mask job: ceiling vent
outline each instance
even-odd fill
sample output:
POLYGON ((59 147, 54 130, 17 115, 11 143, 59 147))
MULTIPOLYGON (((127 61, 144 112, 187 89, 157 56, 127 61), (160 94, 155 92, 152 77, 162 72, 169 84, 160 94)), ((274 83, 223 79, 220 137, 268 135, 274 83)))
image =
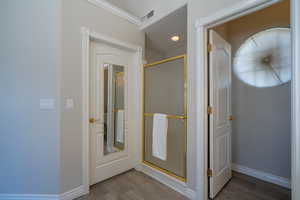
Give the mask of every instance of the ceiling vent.
POLYGON ((154 16, 154 10, 151 10, 151 11, 141 18, 141 20, 142 22, 147 20, 154 16))

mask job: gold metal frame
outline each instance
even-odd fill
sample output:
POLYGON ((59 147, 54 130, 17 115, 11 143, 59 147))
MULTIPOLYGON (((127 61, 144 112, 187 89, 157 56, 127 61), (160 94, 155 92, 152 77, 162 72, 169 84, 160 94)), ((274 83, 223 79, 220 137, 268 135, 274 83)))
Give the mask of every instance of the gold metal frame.
POLYGON ((116 72, 116 74, 115 72, 116 76, 120 76, 124 75, 124 72, 116 72))
POLYGON ((152 163, 146 161, 145 158, 145 117, 149 117, 153 116, 154 113, 145 113, 145 74, 145 70, 143 70, 143 87, 142 85, 143 91, 142 90, 143 94, 142 96, 143 98, 142 103, 143 113, 142 130, 143 128, 142 135, 142 162, 146 165, 162 172, 179 180, 183 182, 187 182, 186 175, 186 169, 187 167, 186 165, 187 143, 187 93, 188 86, 187 79, 188 81, 187 72, 187 56, 188 55, 185 54, 181 55, 169 58, 159 61, 147 64, 144 65, 144 68, 150 67, 154 67, 160 64, 180 59, 184 59, 184 115, 167 115, 167 118, 184 120, 185 137, 185 141, 186 141, 184 149, 185 149, 185 163, 185 168, 184 177, 179 176, 168 170, 162 168, 152 163))
MULTIPOLYGON (((167 118, 172 119, 183 119, 181 120, 186 119, 187 119, 187 116, 185 115, 167 115, 167 118)), ((144 116, 151 117, 155 116, 154 115, 154 113, 144 113, 144 116)))

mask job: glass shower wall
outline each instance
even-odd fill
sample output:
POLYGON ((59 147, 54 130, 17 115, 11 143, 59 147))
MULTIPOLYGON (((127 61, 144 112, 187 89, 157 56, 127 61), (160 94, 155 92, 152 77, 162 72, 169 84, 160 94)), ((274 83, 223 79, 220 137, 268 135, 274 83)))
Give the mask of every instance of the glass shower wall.
POLYGON ((186 126, 187 121, 186 117, 187 113, 186 108, 186 56, 182 55, 154 63, 145 65, 144 72, 144 163, 156 168, 183 181, 185 180, 186 176, 186 126), (167 160, 164 161, 152 156, 152 140, 153 118, 153 113, 162 113, 168 115, 167 151, 167 160))

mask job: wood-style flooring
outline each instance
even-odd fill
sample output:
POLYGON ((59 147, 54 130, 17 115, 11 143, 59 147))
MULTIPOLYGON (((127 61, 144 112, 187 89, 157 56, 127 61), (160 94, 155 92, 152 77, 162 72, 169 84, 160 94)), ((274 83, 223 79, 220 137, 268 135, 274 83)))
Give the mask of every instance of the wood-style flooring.
MULTIPOLYGON (((133 170, 122 174, 92 186, 89 195, 76 199, 77 200, 188 200, 187 198, 178 193, 148 176, 140 172, 133 170)), ((278 186, 264 182, 254 178, 240 174, 234 173, 232 180, 229 182, 217 196, 214 200, 290 200, 290 191, 278 186)))
POLYGON ((290 190, 283 188, 279 186, 262 181, 255 178, 234 172, 231 180, 216 197, 214 200, 291 200, 291 194, 290 190))
POLYGON ((131 170, 131 171, 124 173, 92 186, 90 189, 90 194, 86 196, 76 199, 77 200, 188 200, 185 197, 173 190, 150 177, 142 173, 135 170, 131 170))

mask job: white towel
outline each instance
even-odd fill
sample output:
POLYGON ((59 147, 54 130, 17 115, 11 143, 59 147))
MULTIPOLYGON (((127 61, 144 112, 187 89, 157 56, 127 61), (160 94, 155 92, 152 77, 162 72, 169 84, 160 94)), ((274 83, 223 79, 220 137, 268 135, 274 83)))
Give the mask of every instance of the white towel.
POLYGON ((167 115, 163 114, 155 113, 153 117, 153 121, 152 140, 152 155, 162 160, 166 160, 167 158, 167 138, 168 126, 168 122, 167 115))
POLYGON ((117 122, 116 127, 116 138, 117 142, 122 143, 124 143, 124 110, 119 110, 117 111, 116 124, 117 122))

